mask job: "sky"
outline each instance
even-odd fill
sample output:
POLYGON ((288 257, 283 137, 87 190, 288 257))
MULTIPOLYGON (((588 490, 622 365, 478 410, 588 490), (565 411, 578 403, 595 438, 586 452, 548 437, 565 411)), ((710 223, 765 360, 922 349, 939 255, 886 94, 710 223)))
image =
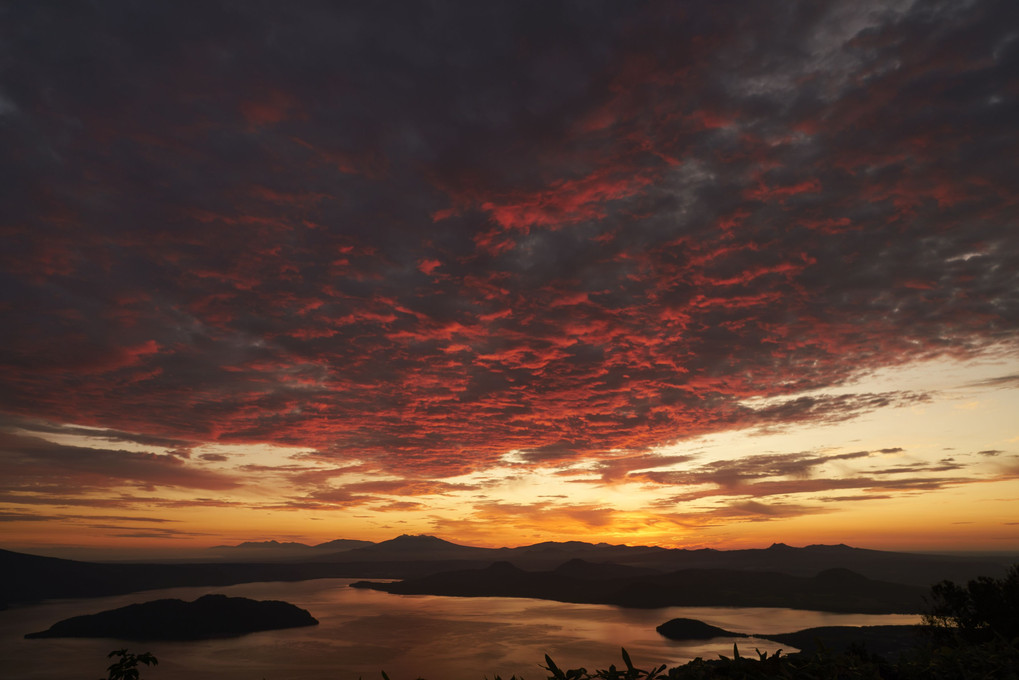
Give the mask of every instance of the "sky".
POLYGON ((424 533, 492 548, 556 540, 725 548, 841 543, 880 549, 1019 551, 1019 5, 1015 0, 714 2, 17 2, 1 0, 0 19, 0 546, 49 554, 68 547, 164 550, 273 539, 311 543, 424 533))

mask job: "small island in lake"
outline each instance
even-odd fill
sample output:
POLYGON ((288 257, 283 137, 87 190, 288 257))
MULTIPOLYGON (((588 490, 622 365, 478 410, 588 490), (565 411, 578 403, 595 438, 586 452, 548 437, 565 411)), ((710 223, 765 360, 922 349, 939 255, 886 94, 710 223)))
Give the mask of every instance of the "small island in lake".
POLYGON ((660 625, 655 629, 664 637, 675 640, 706 640, 721 637, 749 637, 745 634, 732 632, 716 627, 695 619, 683 618, 675 618, 660 625))
POLYGON ((127 606, 90 615, 77 616, 60 621, 45 631, 26 634, 26 638, 52 638, 65 637, 88 638, 116 638, 126 640, 194 640, 236 636, 254 632, 314 625, 319 623, 308 611, 286 602, 273 600, 261 601, 212 593, 189 603, 178 599, 165 599, 127 606))

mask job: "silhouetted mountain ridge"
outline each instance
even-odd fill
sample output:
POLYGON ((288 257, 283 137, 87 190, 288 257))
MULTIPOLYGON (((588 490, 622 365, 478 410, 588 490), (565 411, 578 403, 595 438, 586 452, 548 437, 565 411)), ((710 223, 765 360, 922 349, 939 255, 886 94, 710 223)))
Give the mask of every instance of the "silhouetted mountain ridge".
POLYGON ((337 539, 314 545, 313 549, 319 551, 342 550, 350 550, 375 545, 375 543, 370 541, 351 539, 337 539))
POLYGON ((576 578, 593 580, 629 576, 639 576, 660 573, 656 570, 645 567, 639 567, 627 565, 621 565, 609 562, 592 562, 579 558, 574 558, 553 569, 555 573, 576 578))
POLYGON ((973 557, 904 553, 858 548, 843 544, 812 544, 800 548, 776 541, 766 548, 720 550, 711 548, 675 549, 641 545, 636 546, 576 541, 557 542, 548 541, 517 547, 487 548, 464 545, 433 536, 404 534, 393 539, 377 543, 340 539, 310 547, 300 543, 254 542, 219 549, 218 558, 236 561, 291 561, 348 563, 388 561, 418 562, 461 561, 466 566, 505 560, 531 570, 550 569, 574 558, 661 571, 702 568, 778 571, 801 576, 811 576, 828 568, 846 568, 871 578, 889 581, 926 585, 945 579, 965 581, 983 574, 1001 574, 1017 556, 973 557))
MULTIPOLYGON (((267 540, 269 541, 253 542, 250 541, 239 544, 235 547, 244 549, 245 548, 274 548, 278 547, 283 548, 295 547, 302 548, 310 548, 310 546, 306 544, 297 542, 279 542, 275 540, 267 540)), ((231 546, 217 546, 217 548, 229 547, 231 546)))
POLYGON ((403 552, 428 551, 489 550, 484 548, 476 548, 453 543, 437 537, 428 535, 416 535, 404 534, 391 539, 359 548, 360 552, 403 552))
POLYGON ((275 540, 257 541, 248 541, 235 545, 222 545, 209 548, 202 556, 206 558, 233 559, 244 561, 261 560, 271 560, 302 559, 324 554, 334 554, 374 545, 374 542, 350 539, 338 539, 314 545, 297 542, 280 542, 275 540))
POLYGON ((634 546, 578 542, 546 542, 512 548, 481 548, 461 545, 433 537, 405 536, 372 546, 313 558, 322 561, 351 562, 377 558, 383 554, 402 557, 408 560, 462 559, 480 562, 506 560, 529 570, 549 570, 575 557, 592 562, 605 562, 666 572, 682 569, 722 569, 760 571, 776 571, 804 577, 832 568, 846 568, 873 579, 928 586, 943 579, 965 581, 986 574, 1002 574, 1015 557, 980 558, 904 553, 857 548, 843 544, 830 545, 818 544, 800 547, 779 543, 760 549, 719 550, 710 548, 690 549, 669 549, 656 546, 634 546))
POLYGON ((489 548, 465 546, 430 535, 404 535, 378 543, 343 538, 313 546, 272 540, 223 547, 202 561, 130 563, 97 563, 37 556, 0 550, 0 572, 7 577, 0 582, 0 604, 58 597, 90 597, 177 586, 217 586, 256 581, 275 580, 290 581, 330 577, 379 578, 415 578, 446 571, 479 569, 503 560, 528 571, 557 571, 576 580, 669 573, 684 570, 774 572, 810 579, 830 569, 845 569, 870 579, 927 587, 946 578, 961 583, 982 575, 1001 576, 1016 557, 977 558, 886 552, 840 545, 814 545, 798 548, 777 542, 768 548, 735 550, 685 549, 571 542, 545 542, 511 548, 489 548))

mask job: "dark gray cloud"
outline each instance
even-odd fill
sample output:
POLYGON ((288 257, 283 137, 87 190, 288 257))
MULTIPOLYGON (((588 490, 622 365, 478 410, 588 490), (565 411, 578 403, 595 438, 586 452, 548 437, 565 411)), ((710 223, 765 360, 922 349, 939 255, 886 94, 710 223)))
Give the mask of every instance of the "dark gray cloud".
POLYGON ((861 460, 875 454, 867 450, 844 453, 821 455, 810 452, 786 454, 761 454, 733 460, 714 461, 683 470, 671 471, 654 471, 639 473, 635 476, 659 484, 682 484, 691 485, 709 483, 725 489, 738 490, 755 481, 777 477, 789 477, 803 481, 807 481, 816 469, 831 462, 861 460))
POLYGON ((767 503, 751 500, 734 502, 719 508, 703 513, 713 518, 731 518, 746 521, 769 521, 777 519, 830 512, 830 508, 814 505, 787 503, 767 503))
MULTIPOLYGON (((761 454, 692 465, 683 465, 671 470, 642 470, 629 472, 624 479, 643 482, 661 489, 664 494, 656 506, 668 508, 702 499, 734 497, 758 503, 770 497, 779 499, 796 494, 809 494, 824 502, 841 502, 887 498, 894 492, 898 495, 935 490, 965 484, 1015 478, 1016 471, 1006 464, 996 471, 975 474, 965 462, 946 457, 939 461, 897 463, 893 465, 880 465, 884 456, 904 452, 901 447, 889 447, 873 451, 860 451, 832 454, 805 452, 786 454, 761 454), (845 490, 860 490, 857 494, 833 493, 845 490), (826 468, 830 463, 840 467, 836 471, 826 468)), ((594 480, 578 480, 580 484, 602 483, 594 480)), ((810 505, 818 512, 824 511, 820 506, 810 505)))
POLYGON ((1012 388, 1019 385, 1019 375, 1006 375, 974 382, 967 385, 970 387, 991 387, 1012 388))
POLYGON ((139 3, 116 0, 97 4, 6 3, 0 9, 0 231, 5 245, 0 257, 0 410, 42 432, 103 437, 112 443, 106 453, 20 453, 19 466, 53 460, 57 468, 125 475, 139 483, 226 484, 186 466, 116 451, 118 441, 171 449, 183 460, 198 442, 272 443, 313 447, 322 455, 425 476, 458 474, 497 464, 512 449, 534 464, 612 457, 719 430, 831 422, 925 398, 911 393, 811 396, 877 368, 941 356, 966 357, 993 345, 1015 346, 1019 321, 1019 206, 1015 199, 1019 7, 1009 0, 921 3, 853 2, 443 3, 407 5, 241 2, 139 3), (753 397, 771 398, 767 407, 746 406, 753 397))
POLYGON ((0 514, 0 522, 19 522, 26 521, 37 522, 49 521, 57 517, 52 515, 15 511, 2 511, 0 514))
POLYGON ((0 431, 0 489, 7 493, 48 498, 55 500, 65 494, 76 495, 84 492, 116 488, 125 483, 145 488, 172 487, 209 490, 223 490, 237 487, 240 483, 225 474, 202 470, 188 465, 178 457, 172 455, 66 445, 39 438, 0 431))

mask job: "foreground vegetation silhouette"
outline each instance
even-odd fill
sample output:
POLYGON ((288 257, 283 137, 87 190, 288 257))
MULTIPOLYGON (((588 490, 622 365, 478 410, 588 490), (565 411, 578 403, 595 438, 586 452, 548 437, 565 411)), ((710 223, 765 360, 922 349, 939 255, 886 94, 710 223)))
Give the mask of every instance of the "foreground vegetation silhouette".
POLYGON ((106 658, 120 657, 108 667, 108 677, 104 680, 139 680, 140 674, 137 664, 152 665, 158 665, 158 660, 150 653, 134 654, 125 649, 111 651, 106 658))
MULTIPOLYGON (((928 612, 923 617, 923 642, 894 655, 883 656, 871 653, 863 644, 850 645, 845 651, 833 652, 818 644, 816 651, 790 654, 757 652, 752 656, 743 656, 734 643, 732 655, 709 660, 698 658, 684 665, 670 668, 664 665, 642 668, 635 665, 625 649, 621 650, 623 666, 589 671, 585 668, 562 669, 546 654, 544 667, 548 680, 752 680, 767 678, 829 680, 1019 680, 1019 565, 1013 565, 1002 579, 982 577, 961 586, 946 580, 931 588, 928 612)), ((109 680, 138 680, 137 663, 155 664, 157 659, 148 653, 136 655, 121 650, 110 653, 122 659, 110 667, 109 680)), ((390 680, 384 670, 381 678, 390 680)), ((513 676, 507 680, 524 680, 513 676)), ((499 675, 492 680, 503 680, 499 675)))

